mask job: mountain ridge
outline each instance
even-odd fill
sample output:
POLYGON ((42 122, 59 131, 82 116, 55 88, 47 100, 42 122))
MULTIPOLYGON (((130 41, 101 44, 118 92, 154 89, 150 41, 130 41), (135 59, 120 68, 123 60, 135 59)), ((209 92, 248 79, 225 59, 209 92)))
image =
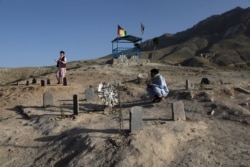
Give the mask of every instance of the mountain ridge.
POLYGON ((189 59, 197 59, 196 56, 206 55, 206 57, 209 57, 208 64, 218 66, 238 66, 239 64, 244 67, 249 66, 250 57, 248 56, 250 53, 250 49, 247 48, 250 44, 250 8, 245 9, 237 7, 219 15, 213 15, 199 22, 192 27, 180 32, 173 34, 169 34, 165 33, 158 37, 144 41, 142 44, 142 51, 144 52, 143 57, 146 58, 153 58, 153 60, 162 60, 166 62, 171 62, 174 64, 180 64, 190 66, 190 65, 184 63, 189 59), (221 63, 221 59, 228 59, 225 63, 221 63), (158 44, 153 43, 156 38, 158 40, 158 44))

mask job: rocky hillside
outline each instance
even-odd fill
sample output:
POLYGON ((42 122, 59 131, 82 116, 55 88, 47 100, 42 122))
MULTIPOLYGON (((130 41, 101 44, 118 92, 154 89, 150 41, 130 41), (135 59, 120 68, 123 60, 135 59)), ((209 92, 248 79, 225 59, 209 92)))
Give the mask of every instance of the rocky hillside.
POLYGON ((243 8, 238 7, 219 15, 214 15, 198 23, 191 28, 175 34, 165 34, 146 41, 142 44, 143 54, 144 58, 150 58, 154 60, 160 60, 172 64, 180 64, 190 66, 208 66, 212 65, 219 66, 248 67, 250 66, 250 18, 250 8, 243 9, 243 8))

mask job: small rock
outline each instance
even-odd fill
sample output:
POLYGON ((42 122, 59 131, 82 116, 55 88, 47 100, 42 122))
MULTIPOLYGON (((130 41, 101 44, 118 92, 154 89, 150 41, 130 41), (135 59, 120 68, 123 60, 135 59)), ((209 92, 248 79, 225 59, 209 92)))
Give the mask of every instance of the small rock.
POLYGON ((213 109, 210 114, 210 115, 214 115, 215 111, 213 109))

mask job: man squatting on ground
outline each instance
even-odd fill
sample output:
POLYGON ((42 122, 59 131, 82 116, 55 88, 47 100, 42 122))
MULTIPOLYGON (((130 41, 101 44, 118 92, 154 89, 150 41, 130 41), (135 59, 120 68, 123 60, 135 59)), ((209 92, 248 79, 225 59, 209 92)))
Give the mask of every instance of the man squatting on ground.
POLYGON ((56 75, 58 83, 56 84, 61 84, 63 83, 63 79, 66 75, 66 64, 67 60, 65 56, 65 52, 64 51, 60 51, 60 56, 58 60, 56 60, 57 62, 58 71, 57 71, 56 75))
POLYGON ((160 102, 168 95, 169 91, 168 87, 167 86, 166 82, 163 76, 159 74, 159 70, 155 68, 153 70, 152 68, 150 72, 151 78, 151 80, 150 81, 146 81, 147 88, 146 89, 150 96, 150 97, 154 97, 153 98, 152 102, 160 102))

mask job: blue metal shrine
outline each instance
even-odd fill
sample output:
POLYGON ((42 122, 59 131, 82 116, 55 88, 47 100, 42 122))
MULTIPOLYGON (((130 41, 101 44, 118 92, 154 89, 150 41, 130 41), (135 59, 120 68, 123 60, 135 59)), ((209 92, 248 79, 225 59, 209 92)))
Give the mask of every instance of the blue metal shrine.
POLYGON ((123 58, 132 59, 141 59, 141 48, 142 38, 136 37, 131 35, 127 35, 123 37, 118 37, 113 40, 112 43, 112 53, 113 59, 123 58))

